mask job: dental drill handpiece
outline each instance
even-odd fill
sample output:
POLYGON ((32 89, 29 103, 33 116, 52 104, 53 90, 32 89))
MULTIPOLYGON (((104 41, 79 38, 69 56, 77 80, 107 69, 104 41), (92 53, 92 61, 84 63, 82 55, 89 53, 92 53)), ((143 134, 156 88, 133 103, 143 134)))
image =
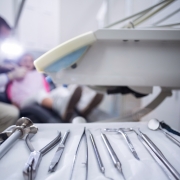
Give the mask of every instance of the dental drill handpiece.
POLYGON ((122 175, 124 179, 125 180, 125 177, 123 173, 121 164, 119 160, 112 147, 107 138, 105 134, 101 133, 101 136, 109 153, 110 156, 114 164, 114 165, 122 175))
POLYGON ((91 132, 89 130, 89 134, 92 145, 94 150, 97 161, 99 166, 100 170, 105 177, 111 180, 114 180, 111 178, 106 176, 105 173, 105 168, 103 164, 98 150, 93 136, 91 132))

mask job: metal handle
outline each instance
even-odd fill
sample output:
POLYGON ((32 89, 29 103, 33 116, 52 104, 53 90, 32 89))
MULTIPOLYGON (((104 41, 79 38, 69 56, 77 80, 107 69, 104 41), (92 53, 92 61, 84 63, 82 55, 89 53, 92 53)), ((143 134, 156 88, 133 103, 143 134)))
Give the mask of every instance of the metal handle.
POLYGON ((35 150, 30 141, 32 134, 28 134, 26 137, 25 141, 28 147, 31 152, 35 151, 35 150))
POLYGON ((177 145, 180 147, 180 142, 168 133, 166 131, 165 133, 166 137, 167 137, 177 145))
POLYGON ((104 131, 111 132, 118 132, 119 129, 111 128, 105 128, 104 131))
POLYGON ((70 132, 68 129, 67 133, 66 131, 60 143, 61 144, 65 145, 65 143, 70 132))
POLYGON ((99 167, 102 173, 105 173, 105 169, 103 164, 98 150, 93 136, 89 130, 90 139, 95 153, 96 158, 98 162, 99 167))
POLYGON ((124 137, 126 142, 127 142, 128 146, 133 153, 135 150, 129 138, 125 132, 121 129, 119 129, 118 132, 120 132, 123 136, 124 137))
POLYGON ((151 155, 159 165, 165 173, 169 178, 170 180, 174 180, 174 178, 170 172, 160 159, 158 157, 155 153, 153 150, 152 152, 152 150, 148 145, 138 133, 137 135, 138 137, 141 142, 145 147, 151 155))
POLYGON ((180 132, 177 131, 173 129, 168 125, 164 122, 162 121, 160 122, 161 128, 165 129, 170 132, 176 135, 180 136, 180 132))
POLYGON ((61 133, 60 131, 56 138, 49 143, 43 148, 39 151, 43 154, 41 155, 44 155, 56 146, 56 144, 60 141, 61 137, 61 133))
POLYGON ((146 142, 150 147, 154 147, 152 148, 159 153, 164 159, 165 157, 158 147, 156 146, 146 134, 141 133, 141 135, 144 141, 146 141, 146 142))
POLYGON ((112 147, 109 142, 105 134, 101 133, 101 136, 104 142, 111 157, 115 166, 116 166, 118 162, 120 162, 112 147))
POLYGON ((176 180, 180 180, 180 175, 177 171, 169 162, 158 148, 148 137, 148 136, 144 134, 139 130, 140 132, 140 134, 142 138, 148 145, 151 149, 163 163, 171 173, 174 177, 176 180))
POLYGON ((22 136, 22 132, 19 130, 15 131, 1 146, 0 147, 0 160, 7 152, 7 151, 11 149, 11 148, 18 139, 22 136))

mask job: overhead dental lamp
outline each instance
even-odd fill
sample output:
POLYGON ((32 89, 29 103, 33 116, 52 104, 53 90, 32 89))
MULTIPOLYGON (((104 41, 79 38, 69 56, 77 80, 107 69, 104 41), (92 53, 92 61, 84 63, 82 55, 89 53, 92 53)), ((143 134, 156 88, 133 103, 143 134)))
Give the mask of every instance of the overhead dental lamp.
POLYGON ((83 84, 85 85, 102 87, 106 89, 110 87, 116 87, 123 86, 127 87, 134 92, 144 95, 151 93, 153 85, 162 87, 162 90, 158 97, 143 109, 138 112, 138 117, 143 116, 158 106, 166 97, 171 95, 171 90, 174 89, 180 88, 180 50, 179 52, 180 44, 180 30, 173 29, 102 29, 94 32, 89 32, 72 39, 56 47, 43 55, 34 62, 35 66, 38 71, 43 72, 51 76, 53 80, 57 84, 83 84))

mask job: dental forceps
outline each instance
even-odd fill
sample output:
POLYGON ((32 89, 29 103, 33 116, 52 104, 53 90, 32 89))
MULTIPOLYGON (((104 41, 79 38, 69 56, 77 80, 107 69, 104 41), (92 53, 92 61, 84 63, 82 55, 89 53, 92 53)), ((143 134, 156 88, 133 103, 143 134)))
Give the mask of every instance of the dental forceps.
POLYGON ((112 132, 116 132, 121 134, 124 138, 128 146, 134 157, 138 160, 140 160, 140 159, 133 145, 128 136, 125 132, 125 129, 124 128, 114 129, 107 128, 103 130, 106 130, 104 131, 112 132))
POLYGON ((37 151, 34 148, 30 142, 30 140, 33 135, 31 134, 29 134, 26 138, 26 143, 28 147, 31 152, 27 162, 25 164, 23 171, 23 175, 25 180, 34 180, 36 176, 39 166, 43 156, 47 153, 53 148, 55 147, 60 140, 61 138, 61 134, 60 131, 55 139, 54 139, 44 147, 41 150, 37 151))
MULTIPOLYGON (((29 133, 36 134, 38 130, 38 128, 37 127, 33 125, 33 123, 30 119, 26 117, 21 117, 23 118, 18 119, 15 126, 11 126, 4 131, 3 132, 5 136, 5 137, 1 137, 0 140, 2 143, 0 147, 0 159, 10 150, 17 141, 17 140, 21 138, 22 139, 28 135, 29 133)), ((2 134, 0 135, 2 136, 2 134)))

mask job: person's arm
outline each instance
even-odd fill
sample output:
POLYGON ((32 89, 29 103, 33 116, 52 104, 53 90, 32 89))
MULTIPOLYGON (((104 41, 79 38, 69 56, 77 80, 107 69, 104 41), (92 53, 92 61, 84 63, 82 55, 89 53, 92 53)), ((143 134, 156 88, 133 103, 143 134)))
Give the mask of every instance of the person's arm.
POLYGON ((17 67, 19 68, 15 68, 14 70, 7 73, 4 73, 0 74, 0 87, 2 87, 6 86, 6 84, 10 81, 14 80, 15 79, 20 79, 24 77, 26 73, 26 69, 22 67, 17 67))
POLYGON ((9 79, 7 75, 8 74, 2 73, 4 74, 0 74, 0 87, 2 87, 6 86, 6 85, 9 81, 9 79))

